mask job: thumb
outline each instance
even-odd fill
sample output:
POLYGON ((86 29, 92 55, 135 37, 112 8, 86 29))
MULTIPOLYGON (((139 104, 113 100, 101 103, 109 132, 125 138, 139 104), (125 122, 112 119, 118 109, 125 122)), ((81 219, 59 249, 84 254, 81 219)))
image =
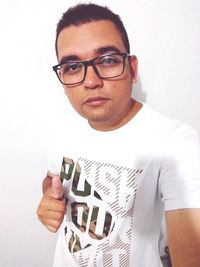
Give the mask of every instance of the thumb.
POLYGON ((54 176, 52 179, 52 194, 53 198, 58 199, 63 199, 64 195, 64 191, 62 183, 59 176, 54 176))

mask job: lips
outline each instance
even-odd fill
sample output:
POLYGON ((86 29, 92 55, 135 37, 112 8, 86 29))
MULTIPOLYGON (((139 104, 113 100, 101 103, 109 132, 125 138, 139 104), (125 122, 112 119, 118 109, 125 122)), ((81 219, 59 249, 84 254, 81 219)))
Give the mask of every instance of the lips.
POLYGON ((97 97, 91 97, 87 99, 84 103, 85 105, 92 106, 97 106, 105 104, 108 100, 108 98, 104 98, 104 97, 99 96, 97 97))

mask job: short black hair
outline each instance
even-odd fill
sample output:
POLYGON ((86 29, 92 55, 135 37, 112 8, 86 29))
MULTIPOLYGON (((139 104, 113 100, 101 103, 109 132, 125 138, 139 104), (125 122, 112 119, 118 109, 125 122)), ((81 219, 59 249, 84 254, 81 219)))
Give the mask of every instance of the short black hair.
POLYGON ((77 26, 91 22, 95 21, 106 20, 111 21, 116 27, 118 29, 122 39, 124 45, 127 51, 127 53, 130 53, 130 46, 128 36, 126 30, 120 17, 120 16, 112 12, 108 7, 104 6, 97 5, 92 3, 87 3, 89 4, 79 4, 74 6, 70 8, 64 13, 63 14, 60 20, 57 25, 56 34, 55 49, 56 47, 56 54, 58 54, 57 47, 57 42, 60 32, 65 28, 71 26, 77 26))

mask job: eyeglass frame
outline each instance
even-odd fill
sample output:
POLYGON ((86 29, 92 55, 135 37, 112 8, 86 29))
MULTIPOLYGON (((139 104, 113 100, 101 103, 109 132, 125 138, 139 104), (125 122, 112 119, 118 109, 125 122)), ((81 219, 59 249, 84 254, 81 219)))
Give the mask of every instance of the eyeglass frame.
POLYGON ((64 85, 68 86, 75 85, 83 83, 86 77, 87 72, 87 68, 88 66, 92 66, 95 73, 99 78, 104 79, 112 79, 120 76, 124 73, 125 67, 125 60, 126 58, 130 59, 131 57, 132 56, 128 53, 124 52, 113 52, 115 53, 111 53, 96 57, 90 60, 86 61, 71 61, 71 60, 64 62, 58 64, 52 67, 53 70, 56 74, 60 82, 64 85), (95 65, 95 60, 102 58, 106 56, 111 56, 113 55, 121 55, 123 59, 123 67, 122 72, 118 75, 113 76, 109 77, 102 77, 99 73, 97 68, 95 65), (58 73, 58 67, 59 67, 67 63, 74 63, 72 62, 78 63, 82 63, 84 66, 84 73, 83 78, 81 81, 73 83, 64 83, 61 79, 58 73))

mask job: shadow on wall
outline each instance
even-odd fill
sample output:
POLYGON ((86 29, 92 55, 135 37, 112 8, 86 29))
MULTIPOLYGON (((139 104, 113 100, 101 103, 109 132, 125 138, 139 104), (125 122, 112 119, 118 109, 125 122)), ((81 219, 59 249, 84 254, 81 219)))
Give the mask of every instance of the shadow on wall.
POLYGON ((133 85, 132 93, 132 97, 137 100, 143 102, 145 102, 146 104, 147 96, 147 95, 145 91, 143 90, 141 80, 139 76, 138 75, 137 83, 133 85))

